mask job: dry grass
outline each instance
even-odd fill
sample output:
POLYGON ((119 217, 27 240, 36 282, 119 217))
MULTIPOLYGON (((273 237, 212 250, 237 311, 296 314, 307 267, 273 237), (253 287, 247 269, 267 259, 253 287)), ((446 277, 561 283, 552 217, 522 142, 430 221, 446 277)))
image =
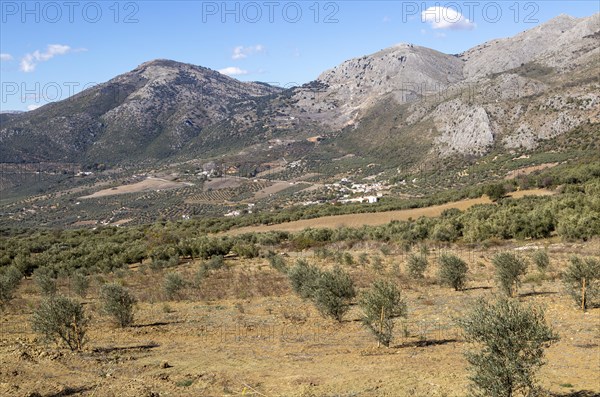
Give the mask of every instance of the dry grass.
MULTIPOLYGON (((199 285, 187 288, 183 300, 165 303, 159 287, 166 271, 130 269, 119 280, 128 286, 140 300, 134 327, 120 330, 95 311, 98 283, 94 283, 85 307, 93 314, 89 345, 86 352, 76 355, 39 344, 29 330, 28 317, 39 298, 28 279, 20 289, 19 298, 3 317, 0 339, 0 396, 22 396, 35 392, 47 396, 68 395, 99 396, 151 396, 153 391, 162 396, 426 396, 464 396, 467 385, 466 363, 461 353, 467 347, 453 322, 476 297, 496 295, 490 259, 496 250, 455 251, 471 265, 467 291, 456 292, 435 283, 436 265, 429 267, 424 280, 415 283, 406 276, 405 256, 387 255, 378 276, 369 265, 347 268, 361 289, 380 276, 395 280, 402 288, 409 305, 409 318, 396 321, 397 336, 391 348, 377 349, 374 340, 359 322, 360 310, 355 305, 341 324, 322 318, 312 306, 291 293, 285 277, 271 268, 265 260, 227 260, 224 268, 209 274, 199 285), (400 264, 400 274, 393 270, 393 263, 400 264)), ((589 243, 584 245, 550 245, 552 264, 547 276, 540 280, 531 268, 531 282, 520 289, 521 301, 542 303, 547 309, 547 318, 562 339, 547 351, 547 364, 540 373, 540 384, 548 390, 565 395, 572 390, 600 392, 599 372, 600 308, 580 313, 555 278, 573 252, 597 252, 597 245, 589 243)), ((200 264, 188 262, 175 269, 191 281, 200 264)), ((440 251, 432 247, 428 260, 433 264, 440 251)), ((334 266, 329 260, 308 258, 322 266, 334 266)), ((377 253, 365 245, 354 256, 362 252, 377 253)), ((62 282, 61 290, 68 294, 68 284, 62 282)), ((117 277, 103 276, 107 282, 117 277)))
MULTIPOLYGON (((395 220, 404 221, 402 220, 416 219, 422 216, 427 217, 439 217, 444 210, 454 208, 465 210, 477 204, 492 203, 486 196, 481 198, 463 200, 430 207, 383 212, 340 215, 320 217, 320 218, 302 220, 273 225, 264 225, 245 227, 229 231, 228 233, 235 235, 250 232, 284 231, 295 232, 303 230, 307 228, 334 228, 342 226, 351 227, 359 227, 365 225, 379 225, 386 224, 395 220)), ((551 191, 540 189, 513 192, 508 195, 512 197, 519 198, 528 195, 550 195, 555 194, 551 191)))
POLYGON ((188 186, 188 183, 166 180, 167 179, 149 177, 145 180, 135 183, 101 190, 90 195, 80 197, 80 199, 84 199, 104 197, 115 195, 131 193, 136 193, 154 190, 165 190, 188 186))

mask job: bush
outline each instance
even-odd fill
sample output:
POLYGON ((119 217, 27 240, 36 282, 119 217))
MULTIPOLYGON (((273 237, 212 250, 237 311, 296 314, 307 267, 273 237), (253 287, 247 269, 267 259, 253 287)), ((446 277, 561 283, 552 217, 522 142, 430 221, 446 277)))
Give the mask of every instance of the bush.
POLYGON ((268 258, 269 264, 275 269, 280 272, 285 273, 287 272, 287 264, 284 258, 280 255, 270 252, 268 258))
POLYGON ((362 294, 359 303, 363 311, 362 323, 373 333, 379 344, 382 344, 387 347, 392 342, 394 325, 393 320, 394 317, 407 317, 407 306, 395 284, 384 280, 374 282, 370 289, 362 294))
POLYGON ((442 254, 439 259, 440 268, 439 272, 439 276, 441 283, 452 287, 457 291, 462 290, 465 284, 468 267, 465 261, 454 255, 448 254, 442 254))
POLYGON ((85 298, 90 285, 89 279, 80 271, 76 271, 71 277, 71 285, 74 292, 82 298, 85 298))
POLYGON ((593 258, 588 258, 582 259, 574 255, 570 260, 571 263, 563 275, 563 281, 570 294, 573 298, 583 310, 600 305, 600 261, 593 258), (584 287, 584 279, 585 281, 585 290, 584 287))
POLYGON ((250 259, 254 258, 259 256, 259 248, 254 244, 237 243, 239 244, 233 245, 232 252, 243 258, 250 259))
POLYGON ((176 298, 180 299, 182 290, 185 286, 185 281, 179 273, 168 273, 165 277, 163 284, 163 288, 165 295, 168 300, 172 300, 176 298))
POLYGON ((422 255, 411 254, 408 258, 408 271, 409 275, 413 278, 424 278, 424 273, 428 265, 428 261, 426 257, 422 255))
POLYGON ((48 341, 63 342, 69 347, 71 351, 80 351, 85 343, 85 336, 87 329, 89 319, 85 314, 82 304, 69 298, 61 296, 53 296, 43 300, 40 305, 34 312, 31 322, 33 331, 40 334, 48 341))
POLYGON ((471 376, 473 395, 480 396, 510 397, 519 392, 528 396, 534 389, 534 374, 543 363, 544 346, 558 339, 546 322, 543 309, 533 306, 525 306, 510 298, 503 298, 494 303, 479 300, 466 318, 458 321, 464 332, 466 340, 481 345, 481 351, 465 353, 467 360, 471 367, 471 376))
POLYGON ((12 300, 14 293, 18 287, 22 278, 21 272, 14 266, 10 266, 3 270, 0 274, 0 307, 12 300))
POLYGON ((487 196, 488 195, 491 200, 495 202, 506 195, 506 189, 504 185, 500 183, 498 184, 492 184, 485 187, 484 192, 487 196))
POLYGON ((536 265, 539 271, 543 273, 548 269, 550 262, 548 254, 546 250, 536 250, 533 255, 532 257, 533 261, 536 265))
POLYGON ((338 266, 331 272, 322 272, 317 282, 315 290, 313 294, 313 298, 316 308, 325 316, 329 316, 341 322, 344 314, 347 312, 350 306, 350 302, 356 295, 353 282, 349 275, 338 266))
POLYGON ((288 273, 288 277, 290 281, 293 291, 304 299, 308 299, 313 297, 315 293, 321 273, 321 272, 315 265, 310 265, 304 260, 298 260, 295 266, 290 269, 288 273))
POLYGON ((33 274, 33 279, 39 290, 41 294, 46 296, 50 296, 55 294, 57 290, 57 283, 53 273, 51 270, 45 267, 41 267, 36 269, 33 274))
POLYGON ((497 254, 492 258, 492 262, 496 269, 496 276, 500 289, 507 295, 512 297, 517 292, 520 282, 521 277, 526 273, 527 267, 525 260, 515 254, 508 252, 502 252, 497 254))
POLYGON ((375 272, 381 272, 383 269, 384 268, 382 258, 378 255, 374 255, 372 258, 372 267, 375 272))
POLYGON ((114 284, 106 284, 101 287, 100 298, 105 314, 112 316, 120 327, 126 327, 132 324, 134 320, 134 316, 133 311, 136 300, 130 293, 129 290, 120 285, 112 283, 114 284))

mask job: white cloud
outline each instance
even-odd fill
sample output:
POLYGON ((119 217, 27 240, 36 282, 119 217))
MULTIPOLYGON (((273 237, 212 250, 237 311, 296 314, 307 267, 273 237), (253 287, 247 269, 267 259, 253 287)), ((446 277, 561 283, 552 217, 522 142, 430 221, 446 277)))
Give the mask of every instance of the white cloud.
POLYGON ((27 108, 28 111, 31 111, 41 107, 42 106, 44 105, 39 104, 37 105, 28 105, 27 108))
POLYGON ((229 67, 222 69, 218 70, 219 73, 229 76, 244 75, 248 74, 247 70, 240 69, 239 67, 229 67))
POLYGON ((467 30, 471 30, 476 28, 476 24, 467 18, 455 9, 447 7, 435 6, 434 7, 430 7, 421 13, 421 18, 423 22, 427 22, 431 25, 433 29, 467 30))
POLYGON ((20 70, 24 72, 33 72, 35 69, 38 63, 47 61, 58 55, 64 55, 68 53, 73 52, 85 51, 85 49, 78 49, 76 50, 67 45, 56 44, 52 44, 47 46, 46 50, 43 52, 37 50, 32 53, 28 53, 21 59, 20 66, 20 70))
POLYGON ((238 46, 233 49, 232 59, 237 60, 244 59, 251 55, 260 53, 264 53, 266 50, 264 46, 258 43, 257 45, 245 47, 243 46, 238 46))
POLYGON ((7 53, 0 53, 0 61, 10 61, 14 59, 12 55, 7 53))

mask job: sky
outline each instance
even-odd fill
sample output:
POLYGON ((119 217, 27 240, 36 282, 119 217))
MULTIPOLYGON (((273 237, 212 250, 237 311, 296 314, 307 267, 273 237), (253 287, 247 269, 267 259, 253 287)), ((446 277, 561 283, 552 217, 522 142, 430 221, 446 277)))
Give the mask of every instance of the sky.
POLYGON ((261 81, 284 87, 302 84, 315 79, 318 75, 348 59, 373 53, 399 43, 411 43, 451 54, 459 53, 488 40, 512 36, 564 13, 580 18, 600 12, 600 2, 596 0, 544 1, 302 1, 114 1, 0 1, 0 110, 32 110, 49 102, 66 99, 71 95, 131 70, 146 61, 162 58, 208 67, 243 81, 261 81))

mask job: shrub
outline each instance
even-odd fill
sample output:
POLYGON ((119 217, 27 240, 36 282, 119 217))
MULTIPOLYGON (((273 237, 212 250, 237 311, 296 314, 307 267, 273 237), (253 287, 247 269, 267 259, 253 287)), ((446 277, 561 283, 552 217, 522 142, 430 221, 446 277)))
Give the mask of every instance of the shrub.
POLYGON ((488 195, 491 200, 495 202, 506 195, 506 189, 504 185, 500 183, 496 184, 492 184, 485 187, 484 192, 487 196, 488 195))
POLYGON ((522 305, 518 301, 508 298, 503 298, 494 303, 479 300, 466 318, 458 321, 468 342, 473 342, 482 346, 480 351, 466 353, 467 360, 471 367, 472 390, 475 396, 511 397, 520 391, 523 395, 529 395, 534 388, 534 376, 537 369, 543 365, 543 352, 546 345, 558 339, 545 321, 544 311, 540 307, 522 305))
POLYGON ((134 320, 134 316, 133 311, 136 300, 130 293, 129 290, 120 285, 112 283, 113 284, 106 284, 101 287, 100 298, 105 314, 112 316, 120 327, 126 327, 132 324, 134 320))
POLYGON ((363 311, 362 323, 373 333, 379 344, 382 344, 387 347, 392 342, 394 325, 393 320, 394 317, 407 317, 407 306, 395 284, 384 280, 379 280, 374 283, 371 288, 362 294, 359 303, 363 311))
POLYGON ((533 255, 532 257, 533 261, 536 265, 539 271, 543 273, 548 269, 550 262, 548 254, 546 250, 536 250, 533 255))
POLYGON ((519 286, 521 277, 526 273, 527 267, 525 260, 515 254, 508 252, 502 252, 497 254, 492 258, 492 262, 496 269, 496 276, 499 286, 503 292, 512 297, 516 293, 519 286))
POLYGON ((369 264, 369 260, 368 255, 367 253, 361 253, 358 258, 358 261, 359 265, 364 266, 365 266, 369 264))
POLYGON ((69 347, 71 351, 80 351, 85 343, 85 336, 87 329, 89 319, 85 314, 82 304, 72 299, 61 296, 52 296, 43 300, 38 308, 34 311, 31 322, 33 331, 40 334, 48 341, 63 342, 69 347))
POLYGON ((80 271, 76 271, 71 277, 71 285, 74 292, 82 298, 85 298, 90 285, 89 279, 80 271))
POLYGON ((57 290, 57 286, 56 279, 52 271, 45 267, 40 267, 35 270, 33 274, 33 279, 39 290, 42 295, 50 296, 55 294, 57 290))
POLYGON ((254 258, 259 256, 259 248, 254 244, 239 243, 233 246, 232 251, 239 256, 243 258, 249 259, 254 258))
POLYGON ((168 300, 172 300, 176 298, 180 298, 182 290, 185 286, 185 281, 179 273, 169 273, 165 276, 163 284, 163 288, 165 295, 168 300))
POLYGON ((295 266, 289 270, 288 275, 292 288, 296 293, 304 299, 308 299, 313 297, 317 287, 321 272, 316 266, 310 265, 304 260, 298 260, 295 266))
POLYGON ((451 286, 457 291, 462 290, 465 284, 468 267, 465 261, 454 255, 448 254, 442 254, 439 259, 440 268, 439 272, 439 276, 441 283, 451 286))
POLYGON ((18 287, 22 278, 21 272, 14 266, 10 266, 3 270, 0 274, 0 307, 12 300, 15 291, 18 287))
POLYGON ((374 255, 372 258, 372 266, 374 271, 379 272, 383 270, 383 263, 382 258, 378 255, 374 255))
POLYGON ((408 258, 408 272, 411 277, 416 278, 424 278, 424 273, 428 265, 427 258, 423 255, 419 255, 411 254, 408 258))
POLYGON ((570 260, 571 263, 563 275, 563 281, 570 294, 583 310, 600 304, 600 261, 593 258, 588 258, 582 259, 574 255, 570 260))
POLYGON ((270 252, 268 257, 269 263, 272 267, 278 271, 283 273, 287 272, 287 264, 284 258, 280 255, 270 252))
POLYGON ((207 270, 217 270, 221 269, 224 265, 224 257, 221 255, 215 255, 205 262, 204 265, 206 266, 207 270))
POLYGON ((329 316, 341 322, 344 314, 347 312, 350 306, 350 302, 356 295, 353 282, 348 273, 337 267, 331 272, 322 272, 317 282, 313 295, 313 299, 316 307, 324 316, 329 316))

